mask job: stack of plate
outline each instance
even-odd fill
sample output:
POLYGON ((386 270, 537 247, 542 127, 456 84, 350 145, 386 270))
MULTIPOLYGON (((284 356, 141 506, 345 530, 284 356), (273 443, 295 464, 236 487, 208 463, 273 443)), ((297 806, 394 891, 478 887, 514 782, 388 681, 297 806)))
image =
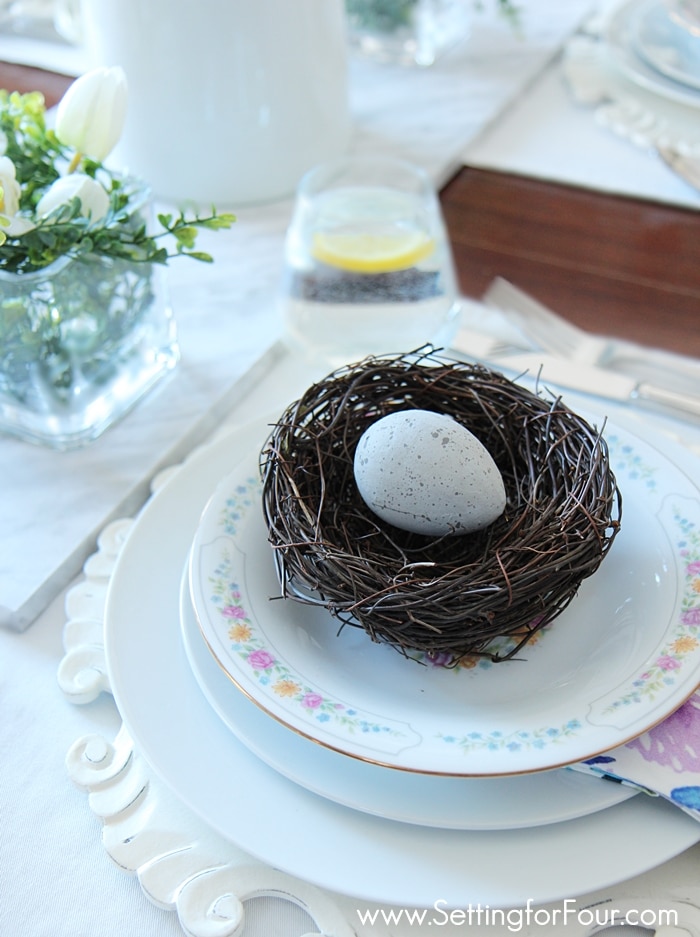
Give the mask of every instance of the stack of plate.
POLYGON ((674 15, 673 6, 683 7, 682 0, 630 0, 617 9, 610 19, 604 36, 613 62, 635 84, 663 97, 695 108, 700 107, 700 35, 688 27, 688 13, 674 15))
POLYGON ((563 615, 516 661, 445 669, 372 643, 362 630, 338 625, 325 611, 281 600, 260 504, 257 458, 267 431, 263 421, 236 431, 191 457, 152 498, 136 522, 119 559, 108 595, 105 639, 111 683, 120 713, 142 756, 192 810, 223 835, 258 858, 323 887, 369 901, 429 906, 439 899, 456 908, 475 901, 500 906, 552 901, 602 888, 658 865, 700 840, 698 824, 668 803, 564 768, 637 736, 670 713, 697 688, 700 646, 685 640, 683 611, 689 601, 688 531, 700 526, 700 495, 686 453, 608 425, 606 436, 624 500, 623 528, 606 560, 563 615))

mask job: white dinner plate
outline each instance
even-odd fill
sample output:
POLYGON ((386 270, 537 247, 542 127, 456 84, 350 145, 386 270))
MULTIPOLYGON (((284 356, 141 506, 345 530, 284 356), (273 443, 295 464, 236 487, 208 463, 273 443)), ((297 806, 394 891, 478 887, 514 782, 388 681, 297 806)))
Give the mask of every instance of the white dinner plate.
POLYGON ((696 689, 700 667, 700 645, 685 622, 684 609, 696 599, 693 577, 686 573, 685 530, 700 525, 700 493, 695 483, 657 449, 620 428, 607 427, 605 436, 623 500, 622 528, 598 572, 585 581, 568 609, 512 660, 496 664, 484 658, 459 668, 434 667, 424 655, 418 662, 372 640, 362 628, 340 625, 325 609, 279 598, 280 590, 262 510, 257 451, 250 454, 217 488, 202 516, 191 550, 190 585, 194 609, 205 639, 222 668, 248 697, 280 722, 320 744, 362 760, 409 771, 466 777, 510 775, 549 769, 584 760, 638 736, 681 705, 696 689))
POLYGON ((666 8, 660 0, 646 0, 640 6, 636 21, 635 39, 638 51, 649 64, 670 79, 693 88, 700 90, 700 36, 695 36, 673 20, 666 8))
POLYGON ((605 782, 566 769, 562 769, 515 777, 479 779, 443 777, 391 770, 348 757, 316 744, 271 719, 233 686, 230 679, 214 659, 202 636, 191 604, 188 578, 183 576, 180 594, 180 620, 183 642, 191 668, 201 690, 213 709, 239 740, 267 764, 308 790, 357 810, 398 821, 449 829, 481 830, 522 828, 573 819, 605 809, 638 794, 630 786, 605 782))
POLYGON ((428 907, 439 899, 456 908, 472 901, 507 906, 554 901, 606 887, 653 868, 700 841, 699 825, 681 811, 657 799, 640 796, 585 818, 514 831, 453 831, 385 820, 328 801, 283 778, 243 746, 210 708, 195 680, 179 635, 179 583, 203 507, 220 479, 233 469, 240 455, 263 443, 267 430, 256 424, 236 432, 194 454, 149 501, 133 527, 116 564, 107 597, 105 613, 105 644, 111 688, 124 724, 142 757, 185 805, 210 826, 258 859, 330 890, 365 900, 428 907))
POLYGON ((700 90, 677 82, 650 65, 637 51, 637 30, 639 14, 644 11, 646 4, 640 4, 638 0, 630 0, 613 13, 607 25, 604 36, 611 60, 620 71, 635 84, 670 100, 695 108, 700 107, 700 90))

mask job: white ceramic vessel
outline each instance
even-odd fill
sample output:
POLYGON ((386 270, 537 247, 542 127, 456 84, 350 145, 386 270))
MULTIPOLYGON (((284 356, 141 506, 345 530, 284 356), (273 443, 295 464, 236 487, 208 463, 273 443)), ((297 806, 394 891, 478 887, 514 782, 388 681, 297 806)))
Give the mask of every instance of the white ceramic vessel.
POLYGON ((350 124, 347 89, 346 54, 342 0, 226 0, 201 0, 193 4, 184 0, 82 0, 84 42, 93 65, 122 65, 129 83, 129 104, 124 136, 113 156, 152 184, 157 195, 180 202, 184 199, 233 207, 278 199, 292 193, 300 176, 315 163, 340 155, 349 142, 350 124))

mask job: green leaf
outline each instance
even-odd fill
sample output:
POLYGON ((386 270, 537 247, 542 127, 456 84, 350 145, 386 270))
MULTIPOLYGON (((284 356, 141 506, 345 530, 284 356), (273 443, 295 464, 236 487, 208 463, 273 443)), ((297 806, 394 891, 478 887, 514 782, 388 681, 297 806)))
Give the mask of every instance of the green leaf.
POLYGON ((213 230, 230 229, 237 219, 235 215, 231 214, 220 214, 207 219, 203 219, 198 223, 204 228, 213 230))
POLYGON ((197 229, 193 226, 185 226, 172 229, 172 232, 176 239, 180 247, 189 248, 194 246, 197 236, 197 229))
POLYGON ((185 252, 184 255, 198 261, 208 263, 213 263, 213 258, 210 254, 203 252, 198 251, 196 252, 193 251, 189 252, 185 252))
POLYGON ((150 255, 148 259, 151 262, 163 264, 167 264, 168 258, 169 260, 169 255, 166 248, 160 248, 150 255))

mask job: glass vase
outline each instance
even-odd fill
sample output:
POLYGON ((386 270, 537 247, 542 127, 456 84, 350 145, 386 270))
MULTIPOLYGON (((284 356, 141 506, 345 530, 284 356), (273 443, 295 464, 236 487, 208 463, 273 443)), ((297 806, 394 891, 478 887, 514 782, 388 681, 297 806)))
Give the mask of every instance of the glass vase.
POLYGON ((431 67, 446 50, 468 37, 471 26, 471 11, 467 0, 345 0, 349 42, 352 49, 361 55, 383 63, 431 67))
POLYGON ((47 267, 24 275, 0 270, 0 432, 58 449, 73 449, 91 442, 128 411, 175 366, 179 358, 174 319, 168 302, 164 266, 94 255, 73 258, 63 256, 47 267))

